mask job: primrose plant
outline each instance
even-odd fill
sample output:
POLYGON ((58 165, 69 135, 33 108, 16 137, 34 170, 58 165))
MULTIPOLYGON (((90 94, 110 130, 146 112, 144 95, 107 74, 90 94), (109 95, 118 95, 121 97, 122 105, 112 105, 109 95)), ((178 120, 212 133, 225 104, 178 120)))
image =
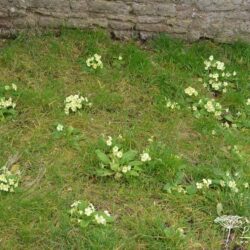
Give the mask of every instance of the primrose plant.
POLYGON ((71 219, 71 221, 77 224, 82 228, 85 228, 92 224, 93 225, 100 225, 104 226, 108 224, 108 223, 112 223, 114 220, 110 213, 106 210, 102 212, 103 211, 97 211, 93 204, 83 200, 81 201, 76 201, 72 204, 70 209, 69 212, 71 219))
POLYGON ((85 138, 84 134, 81 133, 81 131, 71 126, 64 126, 63 124, 59 123, 57 124, 56 124, 52 134, 55 139, 64 139, 68 145, 75 149, 79 151, 81 150, 80 146, 81 140, 82 142, 85 138))
POLYGON ((216 94, 222 93, 226 93, 228 87, 232 87, 236 81, 236 77, 237 73, 235 71, 231 72, 227 72, 226 69, 224 62, 219 61, 215 60, 214 59, 213 55, 211 55, 208 60, 204 61, 205 68, 205 72, 203 82, 203 86, 211 91, 216 94))
POLYGON ((16 114, 15 107, 16 109, 16 104, 10 96, 14 96, 16 91, 17 91, 17 86, 14 84, 10 85, 6 85, 2 87, 0 87, 0 120, 1 118, 3 119, 7 116, 13 116, 16 114))
POLYGON ((99 56, 101 55, 95 54, 94 55, 89 57, 86 61, 86 63, 87 67, 88 67, 95 70, 99 68, 103 69, 101 68, 103 68, 103 63, 101 59, 103 57, 99 56))
POLYGON ((138 176, 142 170, 143 165, 145 165, 151 161, 151 157, 147 151, 143 151, 140 155, 137 150, 130 149, 126 150, 120 142, 118 138, 118 140, 113 139, 110 135, 107 139, 108 140, 104 141, 105 146, 103 150, 97 149, 96 154, 100 162, 100 167, 96 173, 99 176, 114 176, 115 179, 119 179, 122 177, 138 176))
POLYGON ((66 115, 69 115, 70 113, 74 113, 84 108, 88 108, 92 107, 92 104, 87 97, 82 97, 81 95, 77 94, 75 95, 71 95, 67 97, 66 96, 65 102, 64 100, 65 106, 64 111, 66 115))
POLYGON ((8 167, 4 166, 0 169, 0 192, 15 192, 18 186, 20 178, 20 171, 18 171, 15 173, 7 168, 8 167))

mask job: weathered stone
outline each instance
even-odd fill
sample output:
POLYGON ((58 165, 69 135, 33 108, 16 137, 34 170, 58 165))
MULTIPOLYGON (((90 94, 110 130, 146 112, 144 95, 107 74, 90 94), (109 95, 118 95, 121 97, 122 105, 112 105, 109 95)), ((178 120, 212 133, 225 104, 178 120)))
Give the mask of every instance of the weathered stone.
POLYGON ((109 21, 109 26, 111 29, 118 30, 132 30, 134 28, 134 24, 130 22, 113 21, 112 21, 109 21))
POLYGON ((75 27, 84 28, 97 26, 107 28, 115 37, 127 39, 138 36, 142 39, 146 39, 160 32, 168 33, 173 36, 180 37, 184 39, 195 40, 202 38, 210 38, 219 41, 233 41, 239 38, 250 42, 250 0, 0 0, 0 36, 9 36, 28 28, 50 27, 55 28, 59 28, 62 24, 71 27, 75 27))
POLYGON ((88 1, 89 11, 94 12, 108 13, 115 14, 129 14, 129 12, 131 9, 131 7, 125 3, 121 1, 114 1, 96 0, 88 1))
POLYGON ((135 3, 132 5, 133 9, 134 14, 139 16, 141 15, 158 16, 173 16, 177 13, 176 12, 175 4, 164 4, 158 3, 160 4, 150 3, 150 0, 149 3, 143 4, 135 3))

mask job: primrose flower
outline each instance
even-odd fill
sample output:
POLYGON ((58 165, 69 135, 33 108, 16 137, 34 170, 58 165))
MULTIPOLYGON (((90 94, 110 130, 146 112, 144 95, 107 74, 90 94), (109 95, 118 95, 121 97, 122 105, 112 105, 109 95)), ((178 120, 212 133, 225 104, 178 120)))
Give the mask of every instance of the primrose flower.
POLYGON ((195 95, 193 96, 196 96, 198 95, 198 93, 195 88, 189 87, 187 87, 184 91, 187 95, 191 96, 195 95))
POLYGON ((114 155, 118 155, 117 154, 119 150, 120 149, 116 146, 114 146, 112 150, 114 155))
POLYGON ((212 101, 208 101, 204 106, 208 113, 209 112, 215 112, 215 108, 212 101))
POLYGON ((131 166, 125 166, 122 168, 122 172, 125 173, 129 172, 131 170, 131 166))
POLYGON ((86 60, 86 65, 91 68, 96 69, 99 67, 99 68, 103 68, 103 64, 101 60, 101 56, 97 54, 93 54, 95 55, 90 57, 86 60))
POLYGON ((17 91, 17 85, 13 83, 12 82, 12 86, 11 84, 13 90, 16 91, 17 91))
POLYGON ((58 124, 56 128, 56 130, 60 132, 63 131, 64 127, 62 124, 58 124))
POLYGON ((223 71, 225 70, 225 66, 223 62, 218 61, 216 63, 217 65, 217 69, 223 71))
POLYGON ((244 188, 247 188, 245 189, 249 188, 249 182, 248 184, 247 182, 243 184, 244 188))
POLYGON ((87 207, 86 209, 85 207, 84 214, 87 216, 89 216, 94 212, 92 208, 91 207, 87 207))
POLYGON ((16 105, 12 100, 12 98, 7 99, 4 97, 2 98, 0 98, 0 109, 6 109, 13 108, 13 110, 16 106, 16 105))
POLYGON ((211 184, 212 184, 212 180, 208 179, 204 179, 202 180, 205 187, 206 186, 208 189, 211 184))
POLYGON ((116 155, 118 158, 122 158, 123 154, 123 153, 124 152, 120 151, 116 153, 116 155))
POLYGON ((105 225, 106 223, 106 219, 101 215, 96 214, 95 217, 95 221, 96 219, 97 224, 101 224, 105 225))
POLYGON ((74 201, 76 202, 72 203, 71 207, 74 208, 74 207, 78 207, 79 204, 81 204, 81 201, 74 201))
POLYGON ((220 183, 221 187, 225 187, 225 181, 221 180, 220 179, 220 183))
POLYGON ((83 97, 77 94, 78 95, 72 95, 68 96, 65 100, 65 106, 64 110, 66 115, 69 115, 70 111, 75 112, 83 108, 83 105, 89 107, 93 106, 92 105, 91 101, 90 103, 87 97, 83 97))
POLYGON ((250 98, 248 98, 246 104, 247 105, 249 106, 250 104, 250 98))
POLYGON ((144 162, 151 161, 151 158, 149 154, 145 152, 144 151, 141 155, 141 161, 144 162))
POLYGON ((198 189, 202 189, 203 187, 203 183, 196 183, 196 188, 198 189))
POLYGON ((108 212, 110 211, 105 210, 104 213, 106 216, 110 217, 112 215, 108 212))
POLYGON ((234 181, 229 181, 228 183, 228 187, 232 189, 236 188, 236 182, 234 181))
POLYGON ((20 174, 19 170, 17 173, 15 173, 11 172, 9 169, 4 166, 5 167, 0 168, 0 191, 8 192, 12 192, 16 191, 14 189, 18 187, 20 174))
POLYGON ((108 140, 106 142, 107 146, 112 146, 112 137, 110 136, 108 136, 108 140))
POLYGON ((212 54, 209 58, 210 61, 213 61, 214 59, 213 55, 212 54))

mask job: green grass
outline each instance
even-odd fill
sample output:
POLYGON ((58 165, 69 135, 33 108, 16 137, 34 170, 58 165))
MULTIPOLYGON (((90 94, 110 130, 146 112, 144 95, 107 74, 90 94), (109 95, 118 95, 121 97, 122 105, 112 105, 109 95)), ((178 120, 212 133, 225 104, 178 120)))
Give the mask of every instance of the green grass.
MULTIPOLYGON (((4 165, 8 158, 17 152, 22 153, 19 165, 22 172, 22 179, 19 190, 12 194, 0 193, 0 249, 176 249, 220 249, 225 235, 220 227, 213 222, 217 215, 216 206, 219 202, 223 204, 224 214, 235 214, 249 217, 249 198, 245 191, 245 201, 238 195, 233 195, 227 192, 213 190, 192 195, 175 192, 169 193, 163 190, 165 185, 173 182, 180 171, 185 174, 183 185, 197 182, 205 178, 216 179, 218 171, 242 172, 242 179, 249 182, 250 138, 249 129, 223 129, 216 120, 209 118, 196 119, 188 109, 184 89, 189 86, 194 86, 201 94, 209 96, 197 79, 202 75, 204 67, 203 61, 213 54, 215 58, 225 62, 228 69, 238 71, 238 88, 222 96, 219 101, 226 107, 237 108, 244 111, 246 101, 250 96, 250 45, 239 42, 231 45, 214 43, 207 41, 191 44, 161 36, 142 45, 135 42, 112 41, 107 34, 99 31, 62 30, 60 36, 46 34, 38 36, 22 35, 15 40, 11 40, 0 43, 0 86, 15 83, 18 87, 18 97, 13 97, 17 104, 17 115, 0 121, 0 166, 4 165), (98 164, 95 152, 101 134, 114 136, 123 135, 127 145, 142 151, 148 144, 148 138, 154 136, 154 142, 151 146, 152 163, 146 168, 140 176, 129 181, 117 181, 110 178, 97 178, 94 174, 98 164), (85 231, 71 224, 68 212, 73 200, 86 199, 102 210, 108 209, 115 218, 115 223, 104 228, 91 226, 85 231), (64 112, 64 99, 68 96, 79 92, 93 101, 93 108, 88 112, 84 111, 66 116, 64 112), (66 138, 53 138, 53 132, 57 123, 73 127, 81 133, 82 137, 77 143, 77 148, 66 138), (95 52, 101 55, 105 67, 97 72, 86 71, 85 60, 95 52), (179 102, 182 106, 181 110, 172 112, 165 107, 164 97, 179 102), (42 168, 47 169, 44 177, 29 190, 28 185, 36 178, 42 168), (242 157, 233 153, 228 147, 236 145, 239 147, 242 157), (123 65, 114 65, 114 57, 123 56, 123 65), (183 228, 187 236, 180 238, 176 232, 176 228, 183 228), (214 128, 218 133, 214 136, 210 133, 214 128), (172 154, 181 156, 180 160, 173 158, 172 154)), ((239 244, 234 240, 232 246, 239 244)))

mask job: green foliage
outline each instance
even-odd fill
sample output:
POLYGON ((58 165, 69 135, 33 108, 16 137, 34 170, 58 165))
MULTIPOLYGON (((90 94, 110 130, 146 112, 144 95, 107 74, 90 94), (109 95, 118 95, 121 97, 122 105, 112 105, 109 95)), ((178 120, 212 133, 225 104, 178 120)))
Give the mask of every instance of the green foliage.
MULTIPOLYGON (((58 34, 23 34, 15 40, 7 40, 1 44, 0 53, 0 97, 11 98, 16 104, 16 115, 6 116, 0 122, 0 161, 2 166, 9 157, 18 151, 22 155, 20 164, 23 169, 18 192, 10 193, 0 192, 0 249, 112 249, 220 249, 224 238, 222 230, 213 222, 219 213, 249 217, 249 190, 243 186, 249 182, 249 110, 247 100, 250 96, 249 87, 250 45, 239 42, 232 44, 218 44, 207 40, 191 44, 177 39, 171 39, 163 35, 141 45, 133 41, 112 41, 108 34, 98 30, 82 31, 63 28, 58 34), (211 55, 225 64, 228 72, 238 72, 233 84, 226 93, 216 95, 204 88, 199 78, 204 76, 204 61, 211 55), (68 213, 68 205, 80 197, 92 201, 96 206, 96 211, 102 211, 102 207, 112 212, 115 219, 113 225, 97 225, 94 217, 88 222, 88 216, 83 216, 82 228, 78 221, 78 214, 73 219, 68 213), (192 96, 190 103, 184 91, 189 85, 198 90, 198 98, 214 99, 222 105, 222 123, 228 123, 229 127, 222 126, 218 119, 206 112, 198 120, 189 107, 199 100, 192 96), (143 151, 150 154, 152 160, 137 166, 141 170, 136 172, 137 178, 122 173, 123 181, 118 182, 111 178, 97 178, 96 171, 106 169, 113 178, 122 166, 140 162, 143 151), (79 93, 88 97, 93 104, 90 112, 64 115, 65 98, 79 93), (96 141, 103 134, 123 134, 124 140, 113 139, 113 143, 123 150, 123 158, 116 159, 118 165, 112 163, 112 146, 107 146, 106 140, 96 141), (103 69, 91 70, 86 66, 86 60, 96 53, 102 56, 103 69), (233 192, 229 186, 222 187, 218 181, 230 182, 228 178, 234 179, 239 192, 233 192), (18 90, 5 90, 5 85, 17 84, 18 90), (63 124, 64 128, 58 131, 56 122, 63 124), (201 183, 205 186, 198 190, 196 183, 201 183), (178 103, 179 108, 171 108, 172 103, 178 103), (207 188, 209 178, 213 183, 207 188), (220 203, 223 210, 217 209, 220 203), (100 163, 106 166, 101 169, 100 163), (239 171, 238 177, 234 176, 239 171)), ((231 239, 233 248, 246 248, 236 233, 231 239)))
MULTIPOLYGON (((143 161, 139 159, 138 151, 130 149, 127 150, 123 148, 121 142, 116 143, 111 136, 109 137, 106 142, 107 145, 105 150, 101 152, 100 148, 95 151, 98 158, 100 162, 100 168, 96 171, 96 175, 104 177, 105 176, 114 176, 115 179, 119 179, 122 177, 127 177, 127 178, 135 176, 136 178, 141 173, 143 169, 143 165, 147 165, 143 161)), ((103 146, 105 143, 103 140, 103 146)))

